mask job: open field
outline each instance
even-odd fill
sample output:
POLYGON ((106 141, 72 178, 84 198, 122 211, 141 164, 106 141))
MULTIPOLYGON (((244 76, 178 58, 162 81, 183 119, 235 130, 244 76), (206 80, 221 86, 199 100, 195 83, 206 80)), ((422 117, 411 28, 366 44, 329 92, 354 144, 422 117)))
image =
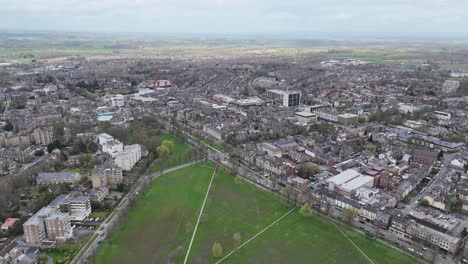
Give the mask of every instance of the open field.
POLYGON ((317 56, 322 59, 339 58, 352 58, 365 60, 379 64, 398 64, 404 62, 422 63, 432 60, 450 61, 451 65, 459 67, 464 64, 455 59, 466 53, 466 40, 452 41, 447 40, 433 41, 417 40, 410 42, 396 39, 387 41, 371 39, 355 41, 347 39, 313 39, 309 38, 284 40, 264 38, 209 38, 164 36, 144 35, 106 35, 79 33, 0 33, 0 63, 5 62, 30 63, 34 61, 64 62, 71 58, 84 57, 101 60, 110 59, 132 58, 149 59, 182 57, 186 58, 211 58, 218 56, 226 58, 244 56, 317 56))
POLYGON ((172 172, 156 179, 147 193, 137 203, 136 208, 129 213, 128 217, 118 229, 117 233, 105 240, 99 249, 96 256, 96 263, 131 263, 142 262, 151 263, 175 261, 180 263, 187 247, 187 241, 191 234, 204 196, 213 171, 212 167, 206 167, 199 165, 189 167, 172 172))
POLYGON ((213 262, 212 253, 211 249, 214 242, 220 242, 226 254, 254 235, 283 215, 292 208, 291 205, 286 205, 281 202, 270 194, 255 187, 239 179, 235 181, 233 176, 219 169, 213 182, 210 194, 209 194, 203 217, 197 232, 190 256, 190 263, 206 263, 213 262), (237 232, 240 236, 240 240, 236 241, 234 237, 237 232))
MULTIPOLYGON (((99 249, 95 259, 95 263, 129 263, 142 261, 151 262, 169 262, 182 263, 213 171, 213 163, 206 163, 185 168, 162 176, 154 181, 151 187, 115 234, 105 241, 99 249)), ((217 170, 189 257, 189 263, 214 263, 221 258, 212 257, 212 244, 219 241, 223 248, 223 256, 262 230, 290 210, 290 205, 285 205, 279 198, 248 183, 235 178, 222 170, 217 170)), ((367 259, 326 219, 315 215, 308 218, 302 217, 296 210, 246 245, 239 251, 226 258, 222 263, 369 263, 367 259)), ((415 263, 415 260, 377 241, 369 240, 362 234, 341 225, 339 226, 369 258, 376 263, 415 263)))
POLYGON ((170 134, 166 133, 161 133, 158 137, 161 142, 165 140, 169 140, 173 142, 173 150, 171 154, 167 156, 159 158, 156 162, 154 166, 150 169, 150 173, 158 172, 168 168, 174 167, 194 160, 195 155, 194 154, 195 152, 187 145, 183 142, 176 138, 170 134))

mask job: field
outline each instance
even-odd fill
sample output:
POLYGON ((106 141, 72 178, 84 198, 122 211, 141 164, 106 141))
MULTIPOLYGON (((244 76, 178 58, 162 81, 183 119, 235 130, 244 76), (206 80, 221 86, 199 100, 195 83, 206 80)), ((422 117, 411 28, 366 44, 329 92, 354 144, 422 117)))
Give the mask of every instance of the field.
POLYGON ((172 167, 186 163, 195 159, 194 151, 190 148, 183 142, 176 138, 170 134, 166 133, 161 133, 158 137, 161 142, 165 140, 169 140, 173 142, 173 148, 172 153, 168 156, 162 157, 157 160, 154 166, 150 169, 150 173, 154 173, 172 167))
POLYGON ((99 249, 96 256, 96 263, 132 263, 143 262, 150 263, 174 261, 179 262, 186 249, 188 239, 191 234, 205 193, 213 170, 212 168, 197 165, 172 172, 156 179, 150 189, 138 203, 135 209, 131 211, 128 217, 115 235, 105 241, 99 249))
MULTIPOLYGON (((104 242, 98 251, 95 259, 95 263, 134 263, 141 262, 156 263, 182 263, 184 259, 213 170, 213 163, 203 163, 175 171, 157 178, 153 183, 150 189, 137 204, 136 208, 132 211, 117 232, 104 242)), ((220 259, 212 256, 212 246, 215 241, 222 245, 224 256, 282 216, 291 209, 291 205, 285 205, 279 198, 248 183, 238 179, 219 169, 215 175, 190 253, 188 263, 214 263, 220 259)), ((222 262, 227 263, 370 263, 328 220, 315 215, 307 218, 300 216, 297 209, 222 262)), ((340 225, 340 227, 364 253, 376 263, 416 263, 414 259, 377 241, 369 240, 362 234, 340 225)))

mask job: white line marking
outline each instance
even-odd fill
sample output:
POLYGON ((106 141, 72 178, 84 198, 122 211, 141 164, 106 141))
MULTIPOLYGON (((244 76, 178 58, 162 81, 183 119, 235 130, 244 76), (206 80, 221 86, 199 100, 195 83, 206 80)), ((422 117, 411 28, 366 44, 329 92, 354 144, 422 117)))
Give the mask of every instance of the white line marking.
POLYGON ((280 221, 297 208, 295 207, 293 208, 285 214, 271 224, 258 233, 242 244, 218 261, 215 263, 217 264, 221 262, 234 253, 239 250, 243 247, 248 243, 257 237, 271 227, 280 221))
POLYGON ((200 211, 196 225, 194 229, 193 233, 188 249, 184 260, 184 264, 186 264, 188 259, 191 248, 194 240, 199 223, 205 206, 208 196, 209 192, 211 188, 212 182, 216 173, 216 168, 215 166, 213 174, 210 181, 207 191, 205 196, 204 201, 200 210, 200 211))
POLYGON ((331 222, 335 227, 355 248, 359 250, 358 251, 368 260, 369 260, 370 263, 375 264, 359 247, 340 229, 338 227, 332 220, 331 222))

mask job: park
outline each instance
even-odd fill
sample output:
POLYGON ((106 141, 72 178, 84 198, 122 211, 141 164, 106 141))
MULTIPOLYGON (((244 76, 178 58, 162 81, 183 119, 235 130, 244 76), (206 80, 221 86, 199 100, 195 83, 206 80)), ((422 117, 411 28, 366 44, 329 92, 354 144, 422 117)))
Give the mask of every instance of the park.
POLYGON ((415 259, 395 249, 341 224, 332 224, 330 220, 315 214, 304 216, 299 213, 299 209, 273 194, 237 177, 208 161, 165 174, 154 180, 149 189, 137 203, 135 207, 113 234, 103 242, 93 259, 95 263, 139 263, 143 262, 158 263, 183 263, 186 258, 188 263, 317 263, 416 263, 415 259), (193 233, 198 222, 198 229, 193 233), (203 212, 199 212, 203 205, 203 212))

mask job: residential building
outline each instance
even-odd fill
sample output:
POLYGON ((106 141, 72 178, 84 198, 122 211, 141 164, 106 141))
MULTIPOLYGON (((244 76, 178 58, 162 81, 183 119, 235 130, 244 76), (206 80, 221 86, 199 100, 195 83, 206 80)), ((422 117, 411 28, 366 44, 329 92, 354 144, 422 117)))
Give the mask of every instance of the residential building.
POLYGON ((439 153, 435 151, 419 149, 414 149, 412 155, 413 161, 419 163, 427 165, 431 165, 435 162, 437 161, 438 155, 439 153))
POLYGON ((65 240, 72 237, 72 230, 70 220, 70 216, 66 213, 54 213, 45 218, 44 221, 46 229, 47 237, 50 240, 65 240))
POLYGON ((218 141, 221 141, 223 135, 221 130, 209 124, 205 124, 203 127, 203 131, 208 135, 218 141))
POLYGON ((133 144, 135 145, 131 145, 125 146, 123 151, 117 154, 115 158, 115 162, 118 167, 122 168, 122 170, 126 171, 130 171, 141 158, 141 146, 138 144, 133 144))
POLYGON ((123 177, 122 168, 117 166, 114 160, 110 159, 103 164, 95 167, 93 171, 91 176, 93 188, 106 187, 115 187, 123 181, 123 177))
POLYGON ((75 172, 54 172, 52 173, 39 173, 36 179, 37 184, 41 185, 48 184, 60 184, 62 183, 73 184, 77 183, 80 179, 80 174, 75 172))
POLYGON ((51 143, 53 139, 53 133, 51 128, 50 127, 47 127, 43 128, 38 128, 34 129, 33 134, 35 144, 42 145, 47 145, 51 143))
POLYGON ((101 144, 102 150, 104 152, 108 154, 113 158, 115 158, 119 153, 123 151, 123 143, 118 140, 114 139, 113 140, 105 141, 105 142, 101 144))
POLYGON ((0 230, 4 231, 4 232, 8 233, 10 230, 15 224, 19 219, 17 218, 7 218, 3 224, 1 225, 0 230))

